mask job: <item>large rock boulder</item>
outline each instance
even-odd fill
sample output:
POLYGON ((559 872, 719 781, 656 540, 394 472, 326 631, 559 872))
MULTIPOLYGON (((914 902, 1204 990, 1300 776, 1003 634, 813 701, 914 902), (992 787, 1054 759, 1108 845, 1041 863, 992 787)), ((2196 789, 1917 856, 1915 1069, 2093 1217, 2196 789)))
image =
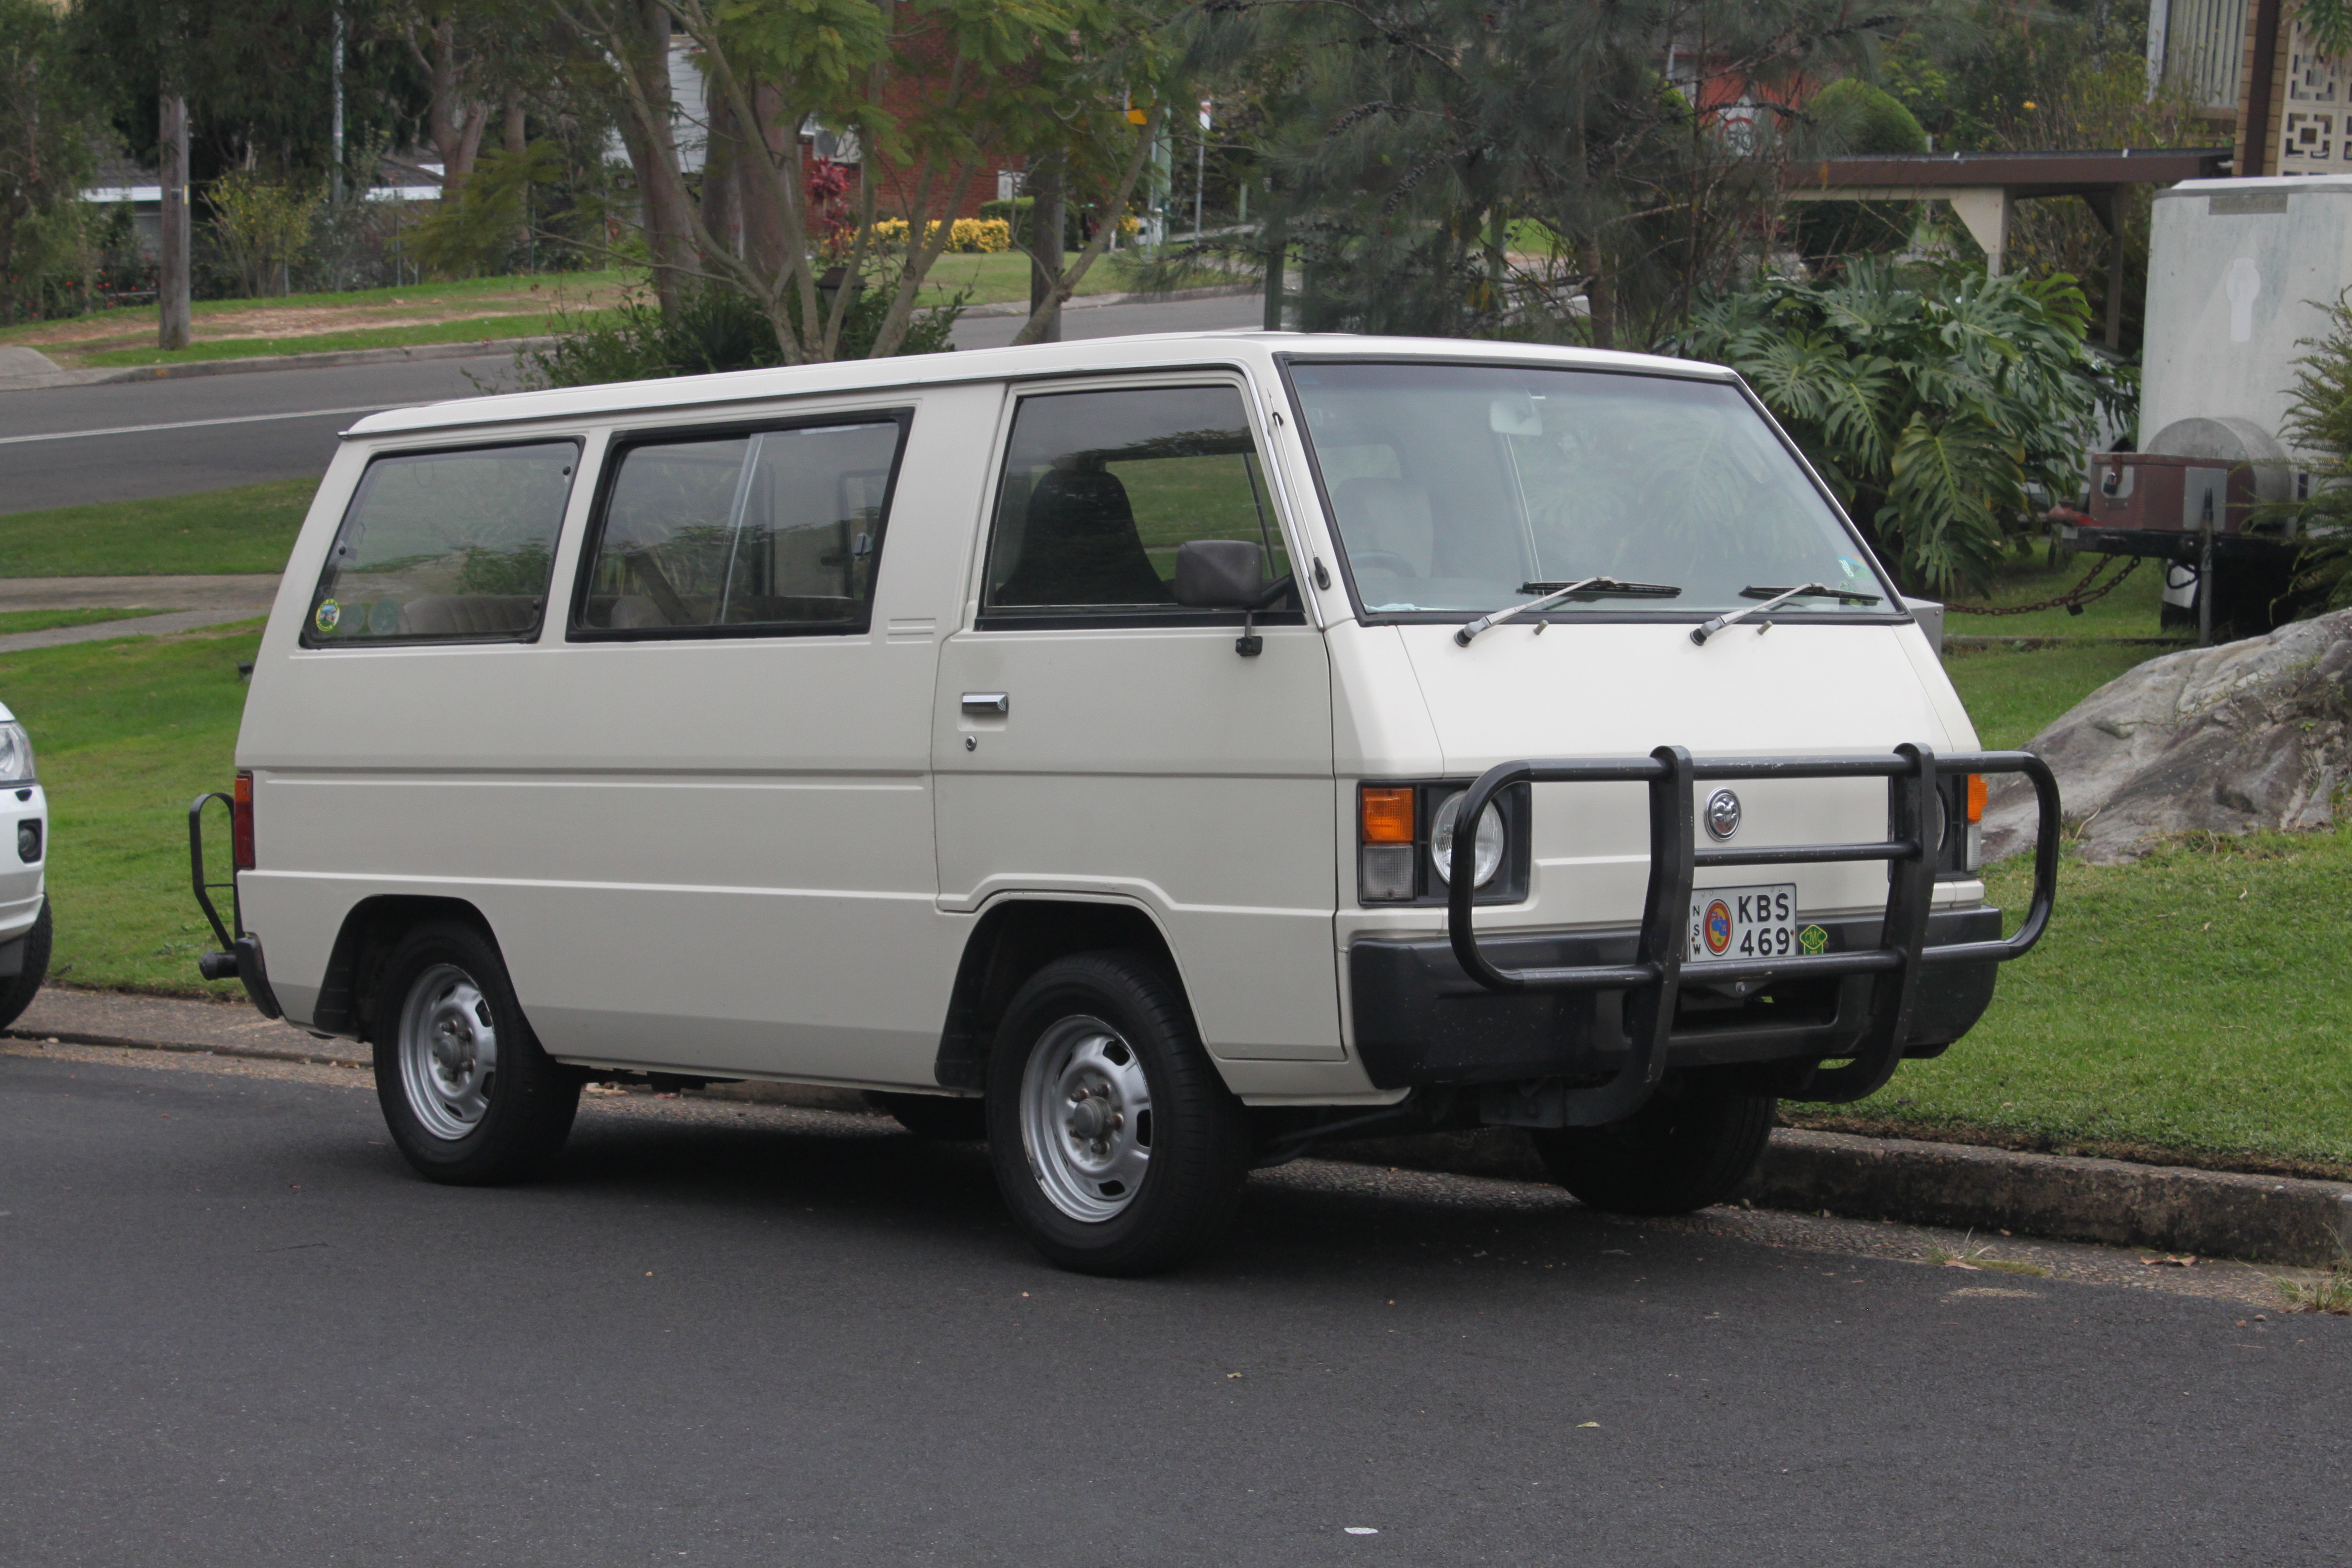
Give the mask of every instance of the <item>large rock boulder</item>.
MULTIPOLYGON (((2081 855, 2095 864, 2135 859, 2165 836, 2201 830, 2235 835, 2260 829, 2309 829, 2329 826, 2335 795, 2352 779, 2352 609, 2287 626, 2266 636, 2158 657, 2105 685, 2028 743, 2050 763, 2060 784, 2065 818, 2078 826, 2081 855)), ((2031 786, 2014 774, 1994 779, 1983 822, 1987 862, 2030 849, 2036 822, 2031 786)))

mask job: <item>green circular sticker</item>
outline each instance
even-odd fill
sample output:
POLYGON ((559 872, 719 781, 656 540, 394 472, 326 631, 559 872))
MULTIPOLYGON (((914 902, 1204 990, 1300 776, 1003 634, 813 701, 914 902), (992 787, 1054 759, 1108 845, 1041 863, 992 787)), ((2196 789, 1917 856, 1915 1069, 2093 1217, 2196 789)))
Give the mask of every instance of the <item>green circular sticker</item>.
POLYGON ((320 602, 314 613, 314 624, 318 631, 323 634, 332 632, 340 622, 341 611, 338 602, 331 598, 320 602))

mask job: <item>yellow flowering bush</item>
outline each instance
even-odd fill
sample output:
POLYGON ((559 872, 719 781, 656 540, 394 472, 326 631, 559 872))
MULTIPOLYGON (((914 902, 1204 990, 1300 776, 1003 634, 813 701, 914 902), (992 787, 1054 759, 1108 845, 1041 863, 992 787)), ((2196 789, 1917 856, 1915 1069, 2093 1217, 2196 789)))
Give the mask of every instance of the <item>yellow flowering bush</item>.
MULTIPOLYGON (((950 227, 948 250, 963 253, 992 254, 1006 251, 1011 247, 1010 224, 1006 219, 959 219, 953 220, 950 227)), ((875 243, 888 249, 906 247, 909 226, 905 219, 888 218, 877 221, 874 229, 875 243)), ((926 225, 926 241, 936 235, 937 222, 926 225)))

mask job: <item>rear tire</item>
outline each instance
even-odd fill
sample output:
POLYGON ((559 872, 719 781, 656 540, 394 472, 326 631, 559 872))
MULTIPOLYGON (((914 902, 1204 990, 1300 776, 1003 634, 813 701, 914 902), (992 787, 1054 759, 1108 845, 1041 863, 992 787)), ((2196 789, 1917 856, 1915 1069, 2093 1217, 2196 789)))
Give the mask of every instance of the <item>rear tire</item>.
POLYGON ((922 1140, 944 1142, 982 1142, 989 1136, 985 1100, 934 1095, 870 1091, 869 1101, 896 1119, 907 1131, 922 1140))
POLYGON ((437 1183, 467 1185, 501 1184, 540 1176, 552 1163, 571 1129, 586 1073, 553 1061, 539 1045, 517 1001, 498 950, 485 933, 469 925, 450 921, 425 924, 409 932, 387 961, 375 999, 372 1044, 379 1099, 395 1145, 418 1173, 437 1183))
POLYGON ((1066 957, 1045 965, 1015 994, 996 1034, 988 1068, 987 1112, 992 1164, 1016 1224, 1049 1260, 1065 1268, 1096 1275, 1133 1276, 1170 1269, 1213 1243, 1229 1223, 1250 1168, 1250 1143, 1244 1110, 1219 1079, 1178 992, 1159 970, 1133 953, 1108 952, 1066 957))
POLYGON ((1554 1180, 1589 1207, 1640 1216, 1685 1214, 1725 1201, 1746 1181, 1763 1153, 1775 1119, 1775 1099, 1709 1082, 1669 1079, 1631 1119, 1606 1126, 1536 1131, 1532 1141, 1554 1180))
POLYGON ((45 981, 51 955, 53 932, 50 900, 45 898, 41 910, 25 936, 21 967, 18 974, 0 981, 0 1029, 13 1024, 29 1005, 45 981))

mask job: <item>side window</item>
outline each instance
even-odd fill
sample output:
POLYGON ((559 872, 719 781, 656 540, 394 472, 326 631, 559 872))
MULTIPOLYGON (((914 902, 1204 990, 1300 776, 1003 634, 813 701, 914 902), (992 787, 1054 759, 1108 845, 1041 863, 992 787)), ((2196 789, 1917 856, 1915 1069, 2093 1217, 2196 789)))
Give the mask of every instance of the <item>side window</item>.
POLYGON ((1179 545, 1196 539, 1237 539, 1258 542, 1265 552, 1265 579, 1275 581, 1290 571, 1238 389, 1228 384, 1050 394, 1024 398, 1016 411, 992 527, 981 613, 1021 616, 1057 613, 1149 617, 1180 613, 1171 587, 1179 545))
POLYGON ((341 525, 312 602, 302 641, 310 647, 458 640, 528 640, 540 627, 553 552, 578 458, 578 443, 563 441, 380 457, 370 462, 341 525))
POLYGON ((636 441, 618 447, 575 612, 574 629, 591 636, 652 637, 865 631, 868 627, 891 487, 908 422, 903 415, 856 422, 636 441))

